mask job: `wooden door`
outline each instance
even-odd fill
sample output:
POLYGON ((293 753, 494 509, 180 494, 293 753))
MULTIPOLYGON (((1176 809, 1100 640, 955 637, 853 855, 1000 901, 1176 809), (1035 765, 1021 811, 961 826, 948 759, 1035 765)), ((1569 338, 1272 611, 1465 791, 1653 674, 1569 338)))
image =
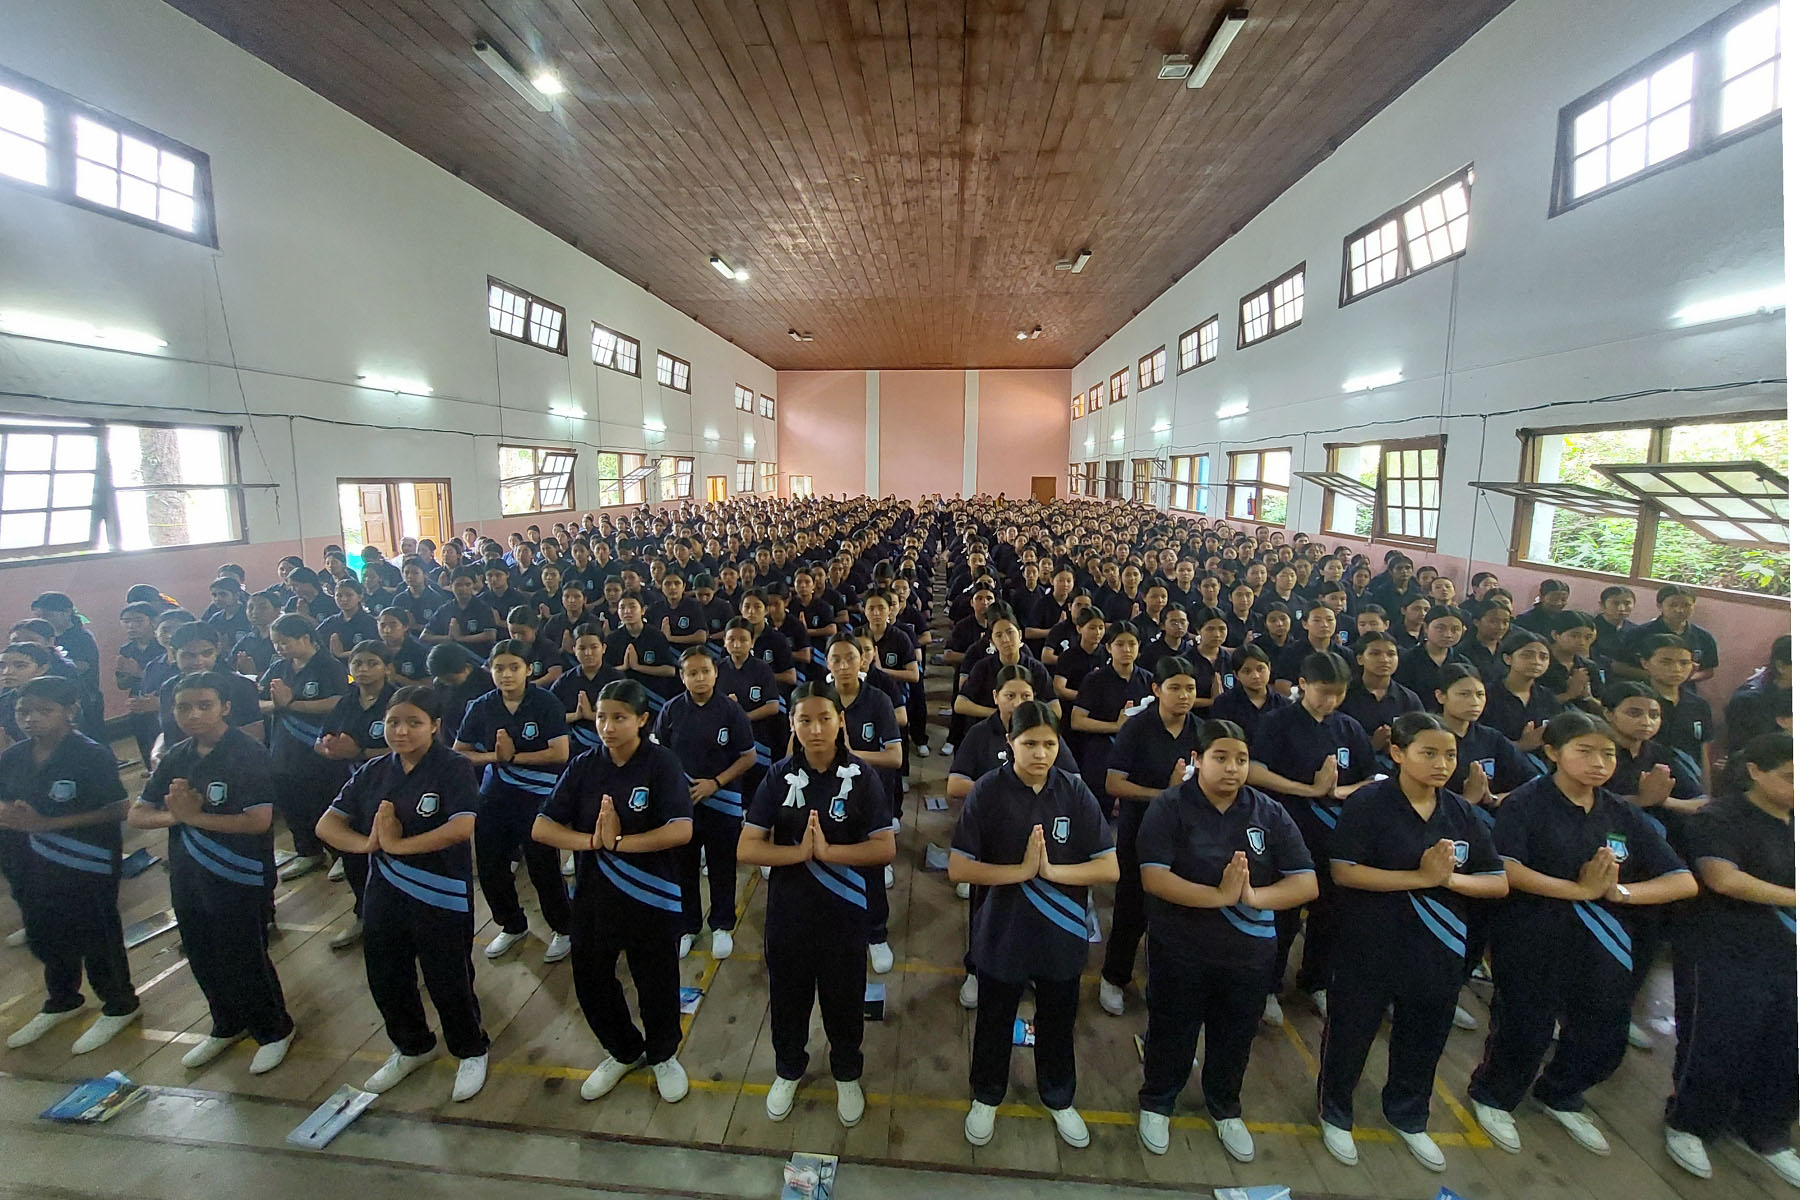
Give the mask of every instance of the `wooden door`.
POLYGON ((394 507, 391 501, 390 485, 383 483, 359 483, 358 488, 358 499, 364 544, 376 546, 388 554, 393 554, 398 546, 394 535, 394 507))
POLYGON ((1032 476, 1031 491, 1033 500, 1042 503, 1052 503, 1057 497, 1057 482, 1055 477, 1032 476))
POLYGON ((451 535, 447 485, 439 483, 413 483, 419 527, 418 536, 431 539, 441 546, 451 535))
POLYGON ((708 504, 724 503, 727 499, 727 477, 722 475, 708 475, 706 479, 706 496, 708 504))

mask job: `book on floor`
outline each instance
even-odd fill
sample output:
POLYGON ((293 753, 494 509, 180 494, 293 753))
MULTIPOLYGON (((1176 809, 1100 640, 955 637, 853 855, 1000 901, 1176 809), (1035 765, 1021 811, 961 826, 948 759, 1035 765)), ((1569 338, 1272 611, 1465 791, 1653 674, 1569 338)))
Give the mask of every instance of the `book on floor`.
POLYGON ((103 1123, 150 1094, 150 1089, 135 1083, 121 1072, 114 1071, 102 1078, 83 1081, 39 1115, 44 1119, 75 1123, 103 1123))
POLYGON ((780 1200, 832 1200, 838 1161, 837 1156, 795 1152, 785 1166, 780 1200))
POLYGON ((883 1021, 885 1013, 885 1002, 887 991, 887 984, 879 982, 869 982, 865 985, 864 1008, 864 1019, 871 1021, 883 1021))
POLYGON ((362 1114, 376 1098, 376 1093, 364 1091, 345 1083, 285 1137, 288 1144, 303 1148, 322 1149, 362 1114))
POLYGON ((695 1014, 704 995, 702 988, 685 986, 680 988, 680 1012, 689 1015, 695 1014))
POLYGON ((1034 1047, 1036 1038, 1034 1022, 1020 1018, 1014 1020, 1012 1045, 1020 1047, 1034 1047))
POLYGON ((1285 1185, 1257 1185, 1246 1187, 1229 1187, 1215 1188, 1213 1194, 1216 1200, 1290 1200, 1291 1194, 1290 1188, 1285 1185))
POLYGON ((947 811, 947 796, 926 796, 925 803, 926 810, 940 812, 947 811))
POLYGON ((925 868, 929 871, 939 872, 947 871, 949 863, 950 853, 948 849, 934 844, 928 844, 925 849, 924 860, 925 868))

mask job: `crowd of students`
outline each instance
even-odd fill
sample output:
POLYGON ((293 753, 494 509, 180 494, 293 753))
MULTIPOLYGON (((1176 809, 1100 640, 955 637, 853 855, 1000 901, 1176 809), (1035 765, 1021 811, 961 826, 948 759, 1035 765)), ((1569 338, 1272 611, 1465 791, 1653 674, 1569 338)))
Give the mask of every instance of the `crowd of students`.
POLYGON ((1445 1167, 1426 1126, 1434 1075, 1451 1030, 1479 1025, 1457 999, 1473 974, 1494 985, 1486 1050, 1467 1087, 1477 1122, 1505 1150, 1523 1145, 1513 1114, 1528 1095, 1583 1148, 1608 1152, 1583 1098, 1651 1037, 1631 1016, 1651 964, 1666 946, 1675 961, 1676 1071, 1665 1115, 1667 1151, 1690 1173, 1709 1176, 1708 1141, 1735 1134, 1797 1188, 1791 641, 1783 636, 1717 719, 1695 686, 1719 669, 1718 648, 1681 585, 1659 588, 1655 619, 1634 626, 1635 591, 1609 586, 1595 614, 1571 610, 1567 584, 1547 578, 1527 608, 1486 572, 1460 583, 1396 550, 1378 564, 1346 548, 1121 505, 864 499, 744 502, 522 530, 507 540, 405 541, 399 562, 328 548, 318 569, 289 557, 269 581, 226 563, 193 609, 147 583, 126 594, 114 633, 55 592, 37 596, 0 656, 0 859, 48 996, 7 1045, 24 1047, 81 1012, 83 974, 103 1006, 73 1050, 96 1050, 139 1017, 117 913, 122 826, 167 830, 170 897, 212 1030, 182 1061, 199 1068, 249 1038, 257 1074, 279 1067, 296 1034, 268 948, 274 884, 327 867, 354 892, 354 914, 330 945, 361 945, 368 984, 395 1050, 364 1086, 384 1092, 439 1053, 417 984, 432 996, 461 1101, 481 1090, 488 1060, 471 955, 477 887, 499 928, 483 955, 499 959, 531 934, 513 870, 522 859, 544 924, 545 962, 571 960, 577 1001, 605 1055, 580 1089, 592 1101, 644 1066, 667 1102, 681 1099, 679 962, 708 928, 713 957, 733 954, 740 863, 765 872, 764 947, 776 1072, 765 1111, 783 1120, 808 1065, 807 1028, 818 1004, 843 1124, 860 1121, 864 984, 892 967, 886 895, 914 759, 932 753, 925 670, 948 667, 952 883, 971 906, 961 1003, 974 1010, 967 1140, 993 1138, 1024 991, 1033 991, 1037 1090, 1066 1144, 1089 1143, 1076 1103, 1075 1036, 1096 886, 1113 885, 1098 1007, 1121 1017, 1148 940, 1140 1140, 1160 1155, 1204 1032, 1199 1092, 1225 1150, 1243 1162, 1256 1153, 1239 1101, 1259 1023, 1280 1024, 1293 942, 1303 941, 1295 984, 1325 1019, 1317 1104, 1327 1151, 1354 1164, 1352 1096, 1379 1028, 1391 1021, 1383 1114, 1422 1165, 1445 1167), (129 800, 104 722, 112 714, 134 739, 148 779, 129 800), (621 954, 635 987, 635 1016, 615 971, 621 954), (277 814, 294 849, 276 869, 277 814), (120 644, 108 667, 95 635, 120 644))

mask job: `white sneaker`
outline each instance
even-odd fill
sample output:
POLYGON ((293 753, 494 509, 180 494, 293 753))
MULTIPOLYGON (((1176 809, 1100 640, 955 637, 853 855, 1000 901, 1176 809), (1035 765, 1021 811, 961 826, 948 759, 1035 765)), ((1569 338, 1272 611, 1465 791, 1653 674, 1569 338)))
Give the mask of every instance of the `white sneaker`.
POLYGON ((1670 1157, 1687 1172, 1701 1179, 1711 1179, 1713 1172, 1712 1165, 1705 1144, 1695 1135, 1665 1127, 1665 1147, 1670 1157))
POLYGON ((731 932, 726 930, 715 930, 712 935, 710 949, 712 957, 716 960, 723 960, 729 958, 734 950, 734 940, 731 932))
POLYGON ((997 1113, 997 1107, 977 1101, 973 1101, 964 1122, 965 1137, 970 1144, 978 1147, 987 1145, 993 1137, 997 1113))
POLYGON ((678 958, 685 959, 691 951, 696 939, 696 935, 692 934, 681 934, 678 950, 678 958))
POLYGON ((262 1075, 272 1071, 283 1063, 294 1040, 295 1031, 291 1030, 287 1036, 276 1042, 260 1045, 252 1058, 250 1069, 251 1075, 262 1075))
POLYGON ((1632 1048, 1640 1050, 1649 1050, 1653 1048, 1654 1042, 1649 1032, 1635 1022, 1629 1022, 1627 1031, 1629 1044, 1632 1048))
POLYGON ((701 848, 699 860, 699 872, 702 877, 709 877, 710 872, 708 856, 704 847, 701 848))
POLYGON ((21 1048, 34 1043, 59 1025, 71 1020, 85 1011, 82 1006, 73 1009, 53 1013, 39 1012, 7 1038, 6 1044, 9 1049, 21 1048))
POLYGON ((689 1079, 683 1067, 675 1057, 671 1057, 651 1066, 658 1092, 665 1103, 677 1103, 689 1093, 689 1079))
POLYGON ((117 1016, 100 1015, 73 1043, 72 1053, 77 1055, 88 1053, 105 1045, 128 1026, 141 1020, 142 1012, 141 1008, 130 1013, 117 1016))
POLYGON ((565 877, 573 877, 576 872, 576 859, 575 855, 571 854, 563 858, 561 864, 561 874, 565 877))
POLYGON ((1310 992, 1309 997, 1312 1006, 1322 1019, 1327 1016, 1328 1003, 1327 992, 1322 989, 1310 992))
POLYGON ((1284 1027, 1286 1021, 1279 997, 1271 993, 1266 997, 1262 1020, 1265 1025, 1276 1028, 1284 1027))
POLYGON ((22 927, 5 936, 4 945, 8 948, 17 948, 27 945, 27 931, 22 927))
POLYGON ((883 867, 884 875, 884 889, 890 890, 894 887, 895 878, 894 871, 891 864, 883 867))
POLYGON ((1321 1128, 1325 1147, 1334 1159, 1347 1166, 1357 1166, 1359 1159, 1359 1153, 1353 1138, 1351 1131, 1322 1121, 1321 1128))
POLYGON ((597 1099, 609 1093, 625 1075, 645 1064, 641 1056, 633 1062, 623 1063, 608 1055, 588 1076, 580 1088, 581 1099, 590 1101, 597 1099))
POLYGON ((189 1069, 198 1069, 208 1065, 220 1057, 241 1039, 243 1035, 232 1037, 207 1036, 184 1055, 181 1060, 183 1066, 189 1069))
POLYGON ((335 882, 345 881, 346 875, 346 864, 343 858, 339 857, 333 863, 327 875, 328 880, 335 882))
POLYGON ((1058 1135, 1064 1143, 1073 1148, 1086 1148, 1090 1143, 1090 1135, 1084 1120, 1074 1106, 1050 1110, 1058 1135))
POLYGON ((888 943, 885 941, 871 944, 868 949, 871 968, 876 974, 886 974, 892 970, 894 959, 893 953, 888 943))
POLYGON ((1216 1132, 1225 1150, 1237 1161, 1248 1163, 1255 1158, 1255 1143, 1243 1120, 1236 1118, 1217 1121, 1216 1132))
POLYGON ((953 758, 955 753, 955 744, 947 742, 940 748, 940 754, 946 758, 953 758))
POLYGON ((965 1009, 972 1010, 978 1007, 979 999, 979 986, 977 976, 970 974, 965 976, 958 993, 959 1005, 965 1009))
POLYGON ((971 885, 966 882, 960 882, 955 885, 955 893, 957 898, 961 900, 968 900, 971 896, 971 885))
POLYGON ((772 867, 766 865, 759 868, 762 879, 766 881, 770 879, 772 867))
POLYGON ((557 963, 568 957, 572 949, 571 936, 565 933, 555 933, 549 941, 542 961, 547 964, 557 963))
POLYGON ((847 1128, 856 1126, 864 1116, 866 1105, 865 1097, 858 1081, 840 1081, 836 1083, 837 1095, 837 1114, 841 1124, 847 1128))
POLYGON ((367 1079, 362 1086, 364 1090, 380 1094, 390 1090, 416 1071, 436 1059, 440 1049, 434 1045, 432 1050, 420 1055, 407 1055, 395 1051, 378 1070, 367 1079))
POLYGON ((1453 1024, 1456 1029, 1473 1030, 1478 1028, 1478 1022, 1476 1017, 1462 1006, 1456 1005, 1453 1016, 1453 1024))
POLYGON ((1107 1013, 1114 1016, 1123 1016, 1125 1006, 1123 989, 1119 986, 1102 979, 1099 986, 1099 1006, 1107 1013))
POLYGON ((1545 1111, 1560 1125, 1564 1128, 1577 1143, 1594 1154, 1604 1156, 1610 1154, 1610 1146, 1605 1137, 1589 1117, 1583 1112, 1569 1112, 1546 1107, 1545 1111))
POLYGON ((1401 1140, 1419 1163, 1435 1173, 1446 1170, 1447 1162, 1437 1143, 1425 1132, 1410 1133, 1396 1130, 1401 1140))
POLYGON ((772 1082, 765 1102, 765 1112, 771 1121, 779 1122, 785 1119, 791 1112, 799 1080, 791 1080, 777 1076, 772 1082))
POLYGON ((487 1078, 488 1057, 485 1053, 481 1055, 460 1060, 453 1086, 451 1097, 453 1102, 463 1102, 472 1098, 481 1091, 487 1078))
POLYGON ((314 855, 310 856, 297 856, 278 870, 278 878, 282 881, 291 881, 302 877, 317 869, 323 861, 321 856, 314 855))
POLYGON ((1792 1186, 1800 1188, 1800 1154, 1790 1147, 1768 1154, 1758 1154, 1766 1164, 1792 1186))
POLYGON ((1513 1115, 1509 1112, 1477 1102, 1472 1102, 1473 1114, 1478 1124, 1499 1147, 1510 1153, 1520 1153, 1521 1142, 1513 1115))
POLYGON ((1153 1154, 1161 1155, 1167 1152, 1170 1140, 1170 1117, 1145 1110, 1140 1112, 1138 1131, 1141 1143, 1153 1154))
POLYGON ((527 932, 523 931, 515 933, 502 931, 491 940, 484 950, 484 956, 490 960, 499 958, 527 936, 527 932))
POLYGON ((364 925, 361 917, 354 917, 350 923, 337 933, 332 936, 328 944, 331 949, 336 950, 346 949, 356 944, 362 939, 364 931, 364 925))

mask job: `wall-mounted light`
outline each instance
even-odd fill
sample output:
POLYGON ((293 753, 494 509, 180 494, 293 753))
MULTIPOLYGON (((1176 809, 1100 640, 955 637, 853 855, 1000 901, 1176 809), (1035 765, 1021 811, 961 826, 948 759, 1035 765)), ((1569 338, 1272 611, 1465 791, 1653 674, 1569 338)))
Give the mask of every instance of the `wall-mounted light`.
POLYGON ((744 436, 743 442, 746 449, 754 449, 756 443, 754 435, 747 432, 744 436))
POLYGON ((1674 318, 1679 324, 1690 325, 1705 324, 1762 314, 1771 314, 1785 309, 1785 284, 1772 287, 1732 294, 1690 304, 1675 312, 1674 318))
POLYGON ((666 431, 666 424, 660 419, 651 418, 644 421, 643 426, 645 430, 652 432, 660 433, 666 431))
POLYGON ((40 313, 10 310, 0 313, 0 329, 25 337, 141 353, 167 348, 167 341, 146 332, 94 325, 88 322, 40 313))
POLYGON ((748 270, 741 268, 733 269, 728 263, 715 253, 709 260, 710 264, 726 279, 733 279, 740 282, 747 281, 750 276, 748 270))
POLYGON ((552 404, 548 410, 554 415, 577 419, 586 417, 585 410, 575 404, 552 404))
POLYGON ((541 94, 554 97, 563 94, 567 89, 555 72, 543 70, 533 75, 531 79, 532 86, 541 94))
POLYGON ((1156 423, 1152 428, 1152 432, 1156 434, 1162 434, 1169 433, 1173 427, 1169 420, 1165 419, 1156 423))
POLYGON ((1071 266, 1072 273, 1078 274, 1082 272, 1092 256, 1090 251, 1086 248, 1082 248, 1077 254, 1071 266))
POLYGON ((1216 412, 1216 416, 1221 419, 1227 419, 1246 415, 1249 410, 1249 404, 1247 400, 1241 400, 1228 402, 1219 406, 1216 412))
POLYGON ((377 373, 364 373, 357 376, 358 383, 362 386, 373 390, 425 397, 432 394, 432 388, 423 381, 406 377, 377 373))
POLYGON ((1194 68, 1185 78, 1185 88, 1198 89, 1204 86, 1248 20, 1248 10, 1244 8, 1227 10, 1218 27, 1213 33, 1194 68))
POLYGON ((1394 385, 1404 380, 1401 369, 1395 368, 1346 379, 1342 385, 1342 390, 1347 393, 1366 391, 1394 385))
POLYGON ((548 96, 561 92, 562 86, 553 73, 540 71, 530 80, 493 44, 485 39, 474 41, 473 50, 476 56, 537 110, 547 113, 555 110, 548 96), (557 92, 551 92, 537 83, 539 79, 555 82, 557 92))
POLYGON ((1125 437, 1125 433, 1123 429, 1113 431, 1111 435, 1111 440, 1117 442, 1122 442, 1125 437))
POLYGON ((1090 436, 1085 443, 1085 449, 1088 453, 1092 453, 1096 447, 1096 442, 1094 438, 1090 436))

